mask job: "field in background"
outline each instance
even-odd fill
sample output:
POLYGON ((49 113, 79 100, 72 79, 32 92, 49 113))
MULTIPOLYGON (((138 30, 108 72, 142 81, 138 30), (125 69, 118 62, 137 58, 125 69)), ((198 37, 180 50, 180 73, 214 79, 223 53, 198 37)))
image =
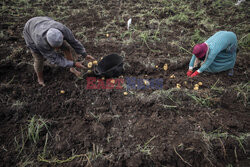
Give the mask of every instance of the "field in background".
POLYGON ((250 2, 246 1, 237 6, 233 0, 193 0, 147 0, 143 1, 91 0, 60 0, 56 1, 48 0, 5 0, 0 3, 0 28, 0 127, 0 166, 127 166, 131 167, 142 166, 224 166, 228 167, 239 166, 248 166, 250 162, 250 133, 249 92, 250 88, 249 75, 250 58, 249 53, 250 40, 249 25, 250 2), (89 74, 81 78, 76 78, 66 69, 46 65, 44 71, 46 87, 40 87, 36 81, 31 53, 27 50, 22 34, 24 24, 31 18, 37 16, 49 16, 64 24, 72 30, 75 36, 85 47, 87 52, 98 60, 102 57, 111 53, 117 53, 124 57, 125 69, 124 77, 134 77, 146 79, 163 78, 164 85, 162 90, 127 90, 125 85, 123 90, 86 90, 86 77, 94 75, 89 74), (237 34, 239 49, 233 77, 229 77, 226 72, 215 74, 203 73, 198 77, 191 79, 186 77, 186 73, 191 56, 192 48, 196 43, 202 42, 219 30, 233 31, 237 34), (198 91, 192 89, 199 82, 203 82, 198 91), (128 31, 127 27, 127 21, 132 17, 132 23, 128 31), (169 69, 164 72, 163 67, 167 62, 169 69), (180 89, 176 88, 177 83, 181 85, 180 89), (123 95, 126 90, 128 95, 123 95), (65 93, 59 93, 63 89, 65 93))

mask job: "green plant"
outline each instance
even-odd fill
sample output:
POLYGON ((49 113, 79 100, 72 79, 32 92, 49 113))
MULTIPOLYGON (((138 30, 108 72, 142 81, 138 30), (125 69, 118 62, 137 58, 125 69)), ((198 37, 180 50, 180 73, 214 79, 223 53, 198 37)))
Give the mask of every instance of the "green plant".
POLYGON ((38 119, 37 116, 33 116, 28 122, 27 126, 25 128, 21 127, 21 132, 20 137, 17 137, 17 135, 14 139, 14 143, 16 148, 17 153, 18 151, 17 158, 21 160, 18 162, 18 166, 25 166, 34 165, 35 161, 35 159, 33 159, 34 155, 36 155, 38 152, 38 155, 42 157, 46 157, 46 152, 48 140, 48 136, 49 132, 47 126, 48 121, 46 121, 40 117, 38 119), (41 128, 46 127, 47 131, 44 147, 42 153, 39 153, 37 149, 37 143, 39 139, 39 132, 43 129, 41 128))
POLYGON ((200 97, 199 95, 193 94, 187 92, 186 94, 194 100, 195 100, 197 104, 200 104, 204 106, 210 106, 210 101, 211 97, 210 96, 204 97, 200 97))
MULTIPOLYGON (((199 24, 199 25, 203 25, 208 31, 212 31, 213 30, 215 26, 212 21, 213 20, 211 20, 208 18, 204 19, 202 19, 199 24)), ((201 40, 203 40, 205 39, 201 37, 200 41, 201 40)))
MULTIPOLYGON (((151 37, 150 36, 150 31, 144 31, 140 32, 139 36, 140 40, 144 43, 142 44, 145 44, 148 49, 153 52, 160 52, 157 50, 155 50, 149 47, 148 42, 149 42, 151 37)), ((157 35, 156 33, 154 36, 154 38, 157 38, 155 35, 157 35)))
POLYGON ((46 138, 44 146, 42 155, 40 156, 42 157, 46 157, 47 144, 48 140, 48 133, 46 133, 46 138))
POLYGON ((183 12, 180 13, 175 15, 175 16, 169 18, 173 21, 175 21, 187 23, 189 19, 189 17, 183 12))
POLYGON ((40 9, 36 9, 38 10, 35 10, 36 15, 41 16, 45 15, 44 11, 40 9))
MULTIPOLYGON (((16 110, 20 110, 24 108, 25 103, 18 100, 16 101, 12 104, 11 108, 16 110)), ((7 84, 8 86, 8 83, 7 84)))
POLYGON ((225 167, 233 167, 233 165, 231 164, 229 164, 225 167))
POLYGON ((25 144, 28 139, 24 133, 23 130, 22 126, 21 129, 21 143, 18 142, 17 137, 14 138, 15 145, 16 147, 16 151, 18 151, 18 158, 19 156, 22 152, 25 146, 25 144))
POLYGON ((5 36, 3 31, 1 29, 0 34, 0 38, 4 38, 4 36, 5 36))
MULTIPOLYGON (((80 154, 78 155, 74 155, 68 158, 63 160, 57 158, 49 159, 51 160, 46 159, 40 155, 38 155, 37 159, 39 160, 37 161, 44 162, 51 164, 56 163, 61 164, 73 161, 75 159, 81 157, 86 157, 86 154, 80 154)), ((86 159, 85 161, 87 161, 86 159)))
POLYGON ((156 95, 156 98, 159 99, 159 98, 168 99, 172 101, 172 102, 176 104, 180 104, 180 102, 178 100, 174 99, 173 94, 177 91, 179 91, 179 89, 175 88, 170 88, 172 89, 164 90, 157 90, 153 92, 150 96, 152 96, 156 95))
POLYGON ((225 89, 221 87, 217 87, 217 85, 220 81, 220 79, 219 79, 211 86, 211 90, 213 90, 219 93, 222 93, 224 90, 225 89))
POLYGON ((228 132, 223 132, 220 130, 215 130, 215 131, 207 133, 204 130, 202 133, 204 137, 205 138, 209 141, 210 141, 222 138, 225 139, 226 139, 230 137, 236 140, 238 143, 240 147, 244 152, 246 155, 246 151, 243 145, 243 144, 245 141, 250 135, 250 133, 241 133, 237 135, 239 136, 229 134, 228 132))
POLYGON ((154 146, 149 146, 149 144, 152 140, 156 138, 158 136, 153 136, 153 137, 146 142, 146 143, 141 146, 139 143, 137 146, 137 150, 145 154, 150 156, 151 155, 151 151, 154 149, 154 146))
POLYGON ((250 133, 245 133, 247 134, 241 134, 240 136, 236 136, 232 135, 230 136, 232 137, 238 141, 240 148, 244 151, 245 155, 247 153, 243 145, 244 141, 245 143, 246 138, 250 136, 250 133))
POLYGON ((98 157, 102 157, 103 155, 103 149, 98 146, 94 144, 93 145, 93 150, 89 152, 86 153, 87 158, 91 161, 93 161, 97 159, 98 157))
POLYGON ((249 105, 249 96, 250 86, 250 82, 246 82, 248 83, 242 83, 232 87, 234 87, 234 88, 237 92, 237 98, 241 100, 239 101, 242 101, 244 105, 245 106, 249 105))
POLYGON ((76 32, 76 36, 80 38, 85 42, 89 42, 88 41, 87 37, 85 33, 86 33, 86 27, 82 27, 82 29, 80 31, 76 32))
POLYGON ((112 137, 109 133, 107 137, 107 142, 110 143, 110 142, 113 137, 113 135, 112 137))
POLYGON ((32 117, 28 122, 29 122, 28 127, 28 136, 29 140, 33 141, 35 145, 38 141, 39 141, 40 137, 39 135, 42 130, 45 127, 48 131, 48 125, 47 127, 48 121, 40 117, 38 119, 36 115, 32 117))
POLYGON ((204 42, 205 38, 200 35, 200 30, 199 29, 195 29, 194 33, 191 37, 191 41, 194 43, 200 43, 204 42))
POLYGON ((239 39, 238 44, 240 47, 245 48, 249 50, 250 48, 250 33, 249 33, 245 35, 239 39))

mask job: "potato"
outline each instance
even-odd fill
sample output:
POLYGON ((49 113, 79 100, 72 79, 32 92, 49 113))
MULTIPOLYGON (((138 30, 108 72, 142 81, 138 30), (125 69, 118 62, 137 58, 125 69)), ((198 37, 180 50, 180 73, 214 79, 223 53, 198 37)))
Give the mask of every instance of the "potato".
POLYGON ((164 64, 163 68, 166 72, 168 68, 168 65, 166 64, 164 64))
POLYGON ((144 84, 148 86, 149 84, 150 86, 150 82, 148 80, 144 79, 143 80, 144 84))
POLYGON ((194 87, 199 87, 199 84, 195 84, 194 87))
POLYGON ((125 96, 129 94, 126 92, 123 93, 125 96))
POLYGON ((95 60, 94 62, 93 60, 93 64, 96 65, 99 63, 95 60))
POLYGON ((89 62, 87 66, 89 67, 87 68, 92 68, 93 63, 91 62, 89 62))
POLYGON ((174 73, 173 75, 170 76, 171 79, 174 79, 175 77, 174 73))
POLYGON ((201 86, 202 86, 202 82, 198 82, 198 85, 201 86))
POLYGON ((66 92, 63 90, 61 90, 60 93, 63 94, 66 92))
POLYGON ((198 87, 194 87, 194 90, 198 90, 200 88, 198 87))

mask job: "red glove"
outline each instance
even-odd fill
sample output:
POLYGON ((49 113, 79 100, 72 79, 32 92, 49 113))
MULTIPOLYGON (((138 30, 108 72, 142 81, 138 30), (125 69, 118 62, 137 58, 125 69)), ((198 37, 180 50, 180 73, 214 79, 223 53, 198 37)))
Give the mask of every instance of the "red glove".
POLYGON ((188 70, 187 75, 189 77, 192 75, 193 71, 192 70, 188 70))
POLYGON ((195 77, 196 76, 200 74, 198 73, 200 72, 196 71, 191 75, 191 77, 195 77))

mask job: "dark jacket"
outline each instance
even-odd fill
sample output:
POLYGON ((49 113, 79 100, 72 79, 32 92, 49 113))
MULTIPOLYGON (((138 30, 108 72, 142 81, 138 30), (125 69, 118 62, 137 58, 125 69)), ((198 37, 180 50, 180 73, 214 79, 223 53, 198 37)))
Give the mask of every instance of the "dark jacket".
POLYGON ((52 19, 48 17, 35 17, 31 19, 25 24, 25 26, 23 32, 24 38, 27 45, 33 52, 43 55, 43 57, 47 59, 51 64, 55 64, 64 67, 72 67, 73 65, 73 61, 70 61, 63 57, 65 56, 55 52, 53 48, 49 45, 47 41, 46 36, 47 31, 51 28, 55 28, 61 31, 63 35, 65 40, 70 44, 77 54, 82 54, 85 58, 86 54, 86 53, 85 49, 81 43, 77 40, 75 38, 70 29, 69 29, 61 23, 57 22, 52 19))

